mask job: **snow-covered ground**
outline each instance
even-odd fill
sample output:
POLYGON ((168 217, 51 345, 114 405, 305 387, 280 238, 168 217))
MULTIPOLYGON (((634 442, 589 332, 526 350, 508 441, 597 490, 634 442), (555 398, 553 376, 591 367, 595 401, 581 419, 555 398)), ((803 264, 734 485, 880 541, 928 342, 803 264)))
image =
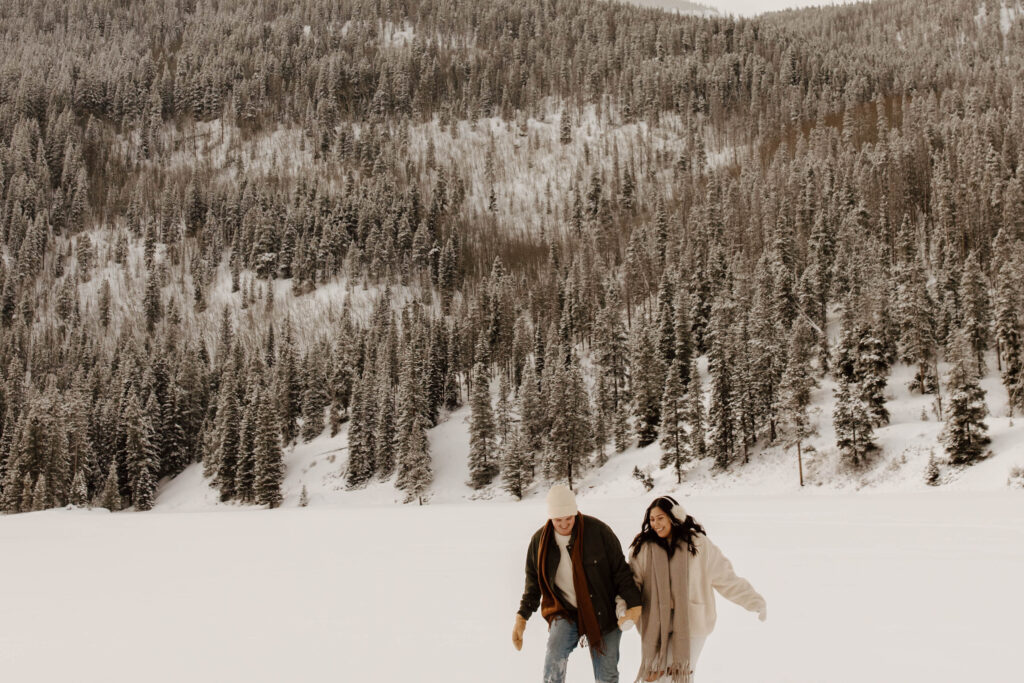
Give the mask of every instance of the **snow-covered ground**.
MULTIPOLYGON (((524 554, 529 535, 543 521, 544 505, 537 499, 521 503, 321 506, 270 511, 223 508, 197 513, 163 512, 109 514, 103 511, 51 511, 0 518, 3 576, 0 586, 0 668, 4 680, 24 682, 215 681, 507 681, 540 680, 546 631, 538 615, 529 621, 522 653, 512 649, 510 634, 521 591, 524 554)), ((767 623, 720 599, 718 626, 699 661, 699 682, 1010 681, 1019 676, 1020 619, 1024 611, 1024 504, 1019 491, 975 493, 939 489, 920 493, 852 494, 806 491, 798 494, 690 496, 683 501, 736 566, 768 600, 767 623)), ((611 498, 587 491, 580 496, 580 509, 610 522, 625 545, 636 531, 650 494, 611 498)), ((639 642, 635 631, 624 634, 620 668, 623 681, 631 680, 638 664, 639 642)), ((585 651, 570 659, 569 681, 593 680, 585 651)))
MULTIPOLYGON (((540 617, 530 620, 523 652, 514 652, 509 638, 522 587, 524 555, 529 536, 543 521, 545 484, 535 485, 523 502, 515 502, 497 486, 479 493, 467 487, 468 409, 463 407, 429 432, 435 475, 428 506, 400 505, 404 495, 389 482, 375 482, 360 491, 345 491, 346 429, 287 450, 283 508, 274 511, 220 504, 197 464, 161 486, 155 509, 148 513, 64 510, 0 517, 0 673, 10 681, 445 681, 526 681, 539 680, 546 632, 540 617), (310 507, 297 508, 301 488, 308 490, 310 507)), ((932 489, 922 484, 923 465, 940 423, 920 418, 930 399, 906 394, 906 368, 897 368, 888 388, 893 424, 878 431, 885 450, 876 465, 855 481, 836 468, 827 432, 808 457, 810 486, 799 489, 794 455, 776 447, 753 453, 751 463, 720 474, 701 461, 678 486, 671 471, 657 469, 658 446, 628 449, 577 482, 581 510, 610 522, 625 546, 638 530, 644 508, 656 493, 676 492, 744 575, 765 595, 770 607, 767 623, 720 599, 719 624, 699 663, 699 682, 1013 681, 1024 607, 1024 492, 1006 487, 1009 467, 1024 464, 1021 422, 1005 417, 1005 394, 991 375, 987 380, 995 455, 932 489), (656 487, 650 494, 630 475, 634 466, 653 472, 656 487)), ((622 681, 631 681, 639 660, 636 632, 624 634, 621 667, 622 681)), ((592 681, 586 652, 570 660, 569 681, 592 681)), ((820 389, 815 403, 828 423, 831 390, 820 389)))

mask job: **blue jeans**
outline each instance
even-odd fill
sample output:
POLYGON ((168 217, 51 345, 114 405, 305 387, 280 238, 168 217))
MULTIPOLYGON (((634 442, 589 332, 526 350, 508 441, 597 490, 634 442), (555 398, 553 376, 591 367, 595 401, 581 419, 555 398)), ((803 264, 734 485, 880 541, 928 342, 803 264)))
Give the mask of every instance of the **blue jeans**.
MULTIPOLYGON (((550 626, 546 650, 543 683, 565 683, 567 662, 569 655, 577 646, 579 639, 577 623, 557 617, 550 626)), ((617 627, 602 636, 604 653, 600 654, 589 646, 596 683, 618 683, 618 666, 621 632, 617 627)))

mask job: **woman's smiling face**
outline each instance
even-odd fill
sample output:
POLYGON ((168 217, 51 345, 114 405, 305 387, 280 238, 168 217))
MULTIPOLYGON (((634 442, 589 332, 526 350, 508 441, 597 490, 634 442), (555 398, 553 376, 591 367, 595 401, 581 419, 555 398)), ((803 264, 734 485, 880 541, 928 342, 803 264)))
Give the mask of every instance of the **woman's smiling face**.
POLYGON ((656 506, 650 510, 649 519, 651 527, 660 538, 668 538, 671 533, 672 523, 668 515, 659 507, 656 506))

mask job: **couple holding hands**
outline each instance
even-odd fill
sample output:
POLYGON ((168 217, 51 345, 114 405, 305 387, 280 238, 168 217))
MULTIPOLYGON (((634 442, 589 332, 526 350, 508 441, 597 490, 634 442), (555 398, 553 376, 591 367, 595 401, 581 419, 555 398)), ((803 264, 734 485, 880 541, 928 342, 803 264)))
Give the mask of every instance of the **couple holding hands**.
POLYGON ((697 658, 717 619, 713 590, 766 620, 766 600, 744 579, 736 576, 728 559, 707 537, 702 527, 671 496, 658 497, 647 508, 640 533, 634 538, 625 561, 618 538, 606 523, 578 512, 574 493, 565 485, 555 485, 547 496, 549 521, 532 536, 527 556, 525 587, 512 636, 515 648, 520 650, 527 620, 539 607, 549 626, 543 683, 564 683, 568 656, 579 643, 589 646, 597 683, 617 683, 619 643, 622 632, 637 624, 641 637, 642 659, 636 681, 653 682, 692 683, 697 658))

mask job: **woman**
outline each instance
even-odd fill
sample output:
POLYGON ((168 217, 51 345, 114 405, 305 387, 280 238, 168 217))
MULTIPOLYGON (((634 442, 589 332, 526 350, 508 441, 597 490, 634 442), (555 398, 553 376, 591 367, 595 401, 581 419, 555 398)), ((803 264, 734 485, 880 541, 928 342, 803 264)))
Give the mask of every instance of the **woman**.
MULTIPOLYGON (((703 528, 688 515, 674 498, 666 496, 655 499, 646 510, 641 531, 631 544, 630 563, 635 580, 642 593, 642 611, 638 625, 642 643, 642 659, 637 681, 656 681, 660 679, 674 683, 692 683, 695 665, 706 638, 714 628, 716 616, 713 588, 731 601, 752 612, 758 612, 762 622, 766 619, 766 602, 747 581, 735 575, 730 562, 707 537, 703 528)), ((620 625, 629 628, 622 617, 620 625)))

